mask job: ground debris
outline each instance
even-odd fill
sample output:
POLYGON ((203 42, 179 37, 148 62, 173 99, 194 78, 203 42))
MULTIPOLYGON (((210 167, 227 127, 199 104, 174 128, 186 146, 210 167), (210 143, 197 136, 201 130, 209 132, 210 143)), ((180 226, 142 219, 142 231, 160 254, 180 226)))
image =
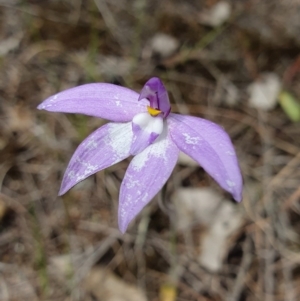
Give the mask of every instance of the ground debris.
POLYGON ((271 110, 275 107, 277 103, 280 90, 282 85, 280 80, 278 76, 274 73, 264 73, 256 81, 249 85, 248 89, 249 95, 249 105, 257 109, 267 110, 271 110))
POLYGON ((146 301, 147 299, 145 295, 141 290, 136 287, 125 282, 114 274, 108 270, 102 267, 96 267, 91 270, 89 274, 85 280, 85 289, 91 294, 99 301, 103 300, 112 301, 146 301))
POLYGON ((299 1, 181 0, 167 1, 93 0, 30 0, 26 1, 0 0, 0 270, 0 301, 40 300, 51 301, 108 300, 111 289, 102 288, 105 283, 125 291, 117 300, 133 300, 133 293, 141 300, 163 301, 161 291, 171 283, 170 298, 181 300, 210 301, 297 301, 300 294, 299 277, 300 215, 300 152, 298 102, 300 98, 299 71, 299 1), (160 77, 168 89, 173 113, 188 114, 216 122, 227 131, 235 147, 245 183, 243 202, 234 204, 197 163, 181 155, 173 173, 163 189, 135 221, 125 235, 121 234, 117 227, 118 200, 121 181, 131 158, 115 165, 88 178, 62 197, 57 196, 66 167, 73 153, 83 139, 107 121, 79 114, 47 113, 35 109, 43 100, 59 91, 86 83, 107 82, 128 87, 139 93, 145 81, 154 76, 160 77), (211 11, 221 6, 223 10, 215 20, 211 11), (278 94, 282 107, 277 105, 278 94))

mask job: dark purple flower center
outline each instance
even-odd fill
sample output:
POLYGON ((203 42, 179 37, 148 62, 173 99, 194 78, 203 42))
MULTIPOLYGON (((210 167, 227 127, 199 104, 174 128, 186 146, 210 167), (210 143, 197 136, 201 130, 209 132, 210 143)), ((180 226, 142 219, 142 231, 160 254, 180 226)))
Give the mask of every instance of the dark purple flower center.
POLYGON ((159 78, 155 77, 154 77, 149 80, 146 83, 142 89, 139 99, 140 100, 145 98, 149 100, 150 104, 150 108, 149 106, 148 111, 152 116, 157 116, 162 113, 162 117, 165 118, 170 114, 171 108, 169 100, 168 93, 165 87, 159 78))

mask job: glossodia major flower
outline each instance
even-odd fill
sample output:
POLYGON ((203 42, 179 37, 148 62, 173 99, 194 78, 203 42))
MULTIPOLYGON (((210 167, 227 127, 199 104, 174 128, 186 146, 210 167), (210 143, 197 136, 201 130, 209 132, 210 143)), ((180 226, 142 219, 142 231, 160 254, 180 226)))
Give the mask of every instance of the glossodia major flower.
POLYGON ((51 112, 78 113, 108 119, 114 123, 108 123, 96 130, 81 143, 73 155, 64 175, 59 195, 64 194, 72 187, 89 176, 130 156, 134 156, 129 165, 120 188, 118 220, 120 229, 124 234, 128 225, 158 192, 169 178, 176 164, 180 150, 184 152, 200 164, 204 169, 222 188, 231 193, 236 202, 242 200, 242 179, 235 151, 228 134, 221 127, 210 121, 196 117, 170 113, 171 108, 167 91, 160 79, 153 77, 146 83, 139 94, 132 90, 114 84, 98 83, 87 84, 66 90, 50 97, 37 107, 51 112))

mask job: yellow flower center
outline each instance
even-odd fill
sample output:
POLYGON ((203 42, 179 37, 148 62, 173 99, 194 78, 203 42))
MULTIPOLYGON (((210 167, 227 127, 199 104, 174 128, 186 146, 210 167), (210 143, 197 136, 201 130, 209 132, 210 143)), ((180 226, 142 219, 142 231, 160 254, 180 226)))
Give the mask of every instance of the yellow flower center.
POLYGON ((162 111, 161 111, 157 109, 152 108, 149 106, 147 106, 147 109, 151 116, 155 116, 159 115, 162 111))

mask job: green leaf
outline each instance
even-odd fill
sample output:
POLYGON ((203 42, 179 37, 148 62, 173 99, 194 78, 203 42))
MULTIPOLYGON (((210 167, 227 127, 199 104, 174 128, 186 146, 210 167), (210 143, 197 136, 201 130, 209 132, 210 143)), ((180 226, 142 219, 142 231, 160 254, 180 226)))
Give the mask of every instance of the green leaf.
POLYGON ((283 110, 290 119, 291 120, 294 122, 296 122, 300 121, 300 105, 298 100, 290 93, 286 91, 282 91, 279 95, 279 102, 283 110))

